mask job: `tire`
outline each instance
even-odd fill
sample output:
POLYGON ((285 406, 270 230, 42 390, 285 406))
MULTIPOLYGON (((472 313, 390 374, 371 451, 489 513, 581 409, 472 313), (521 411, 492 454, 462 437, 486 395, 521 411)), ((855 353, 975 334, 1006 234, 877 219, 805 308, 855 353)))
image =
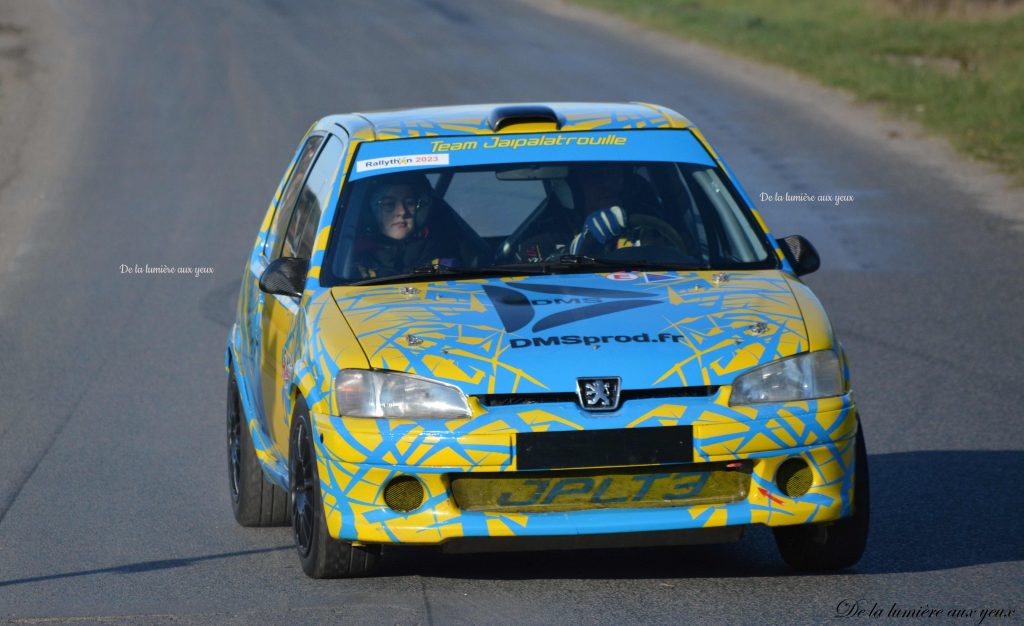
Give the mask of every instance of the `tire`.
POLYGON ((862 428, 858 419, 858 431, 856 437, 856 458, 854 484, 853 515, 835 522, 827 523, 777 527, 773 529, 778 548, 784 560, 794 569, 802 571, 832 571, 851 567, 859 561, 865 549, 868 534, 870 501, 869 494, 869 477, 867 455, 862 428))
POLYGON ((242 407, 233 366, 229 370, 227 394, 227 449, 229 492, 235 519, 241 526, 252 527, 283 526, 289 523, 289 512, 287 492, 268 481, 258 460, 242 407))
POLYGON ((364 576, 373 573, 378 568, 381 550, 379 545, 368 546, 357 545, 331 537, 327 528, 316 460, 316 451, 311 438, 313 433, 307 408, 301 398, 296 401, 290 438, 289 459, 290 506, 294 538, 303 571, 310 577, 316 579, 364 576))

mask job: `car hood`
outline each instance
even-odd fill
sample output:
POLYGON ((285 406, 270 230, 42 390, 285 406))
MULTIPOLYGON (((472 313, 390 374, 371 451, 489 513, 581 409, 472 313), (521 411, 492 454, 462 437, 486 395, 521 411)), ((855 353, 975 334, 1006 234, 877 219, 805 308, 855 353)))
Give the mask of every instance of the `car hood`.
POLYGON ((808 349, 807 331, 798 305, 784 275, 777 271, 703 272, 619 272, 608 274, 571 274, 332 288, 334 298, 373 367, 418 374, 458 385, 467 395, 575 391, 577 377, 621 377, 621 389, 632 389, 729 384, 743 370, 808 349))

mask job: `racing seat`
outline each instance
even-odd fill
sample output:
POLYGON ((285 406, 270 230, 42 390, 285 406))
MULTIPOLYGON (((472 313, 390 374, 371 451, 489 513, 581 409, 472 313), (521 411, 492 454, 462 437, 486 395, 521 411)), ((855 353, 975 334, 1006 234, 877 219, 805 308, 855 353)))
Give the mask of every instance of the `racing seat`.
POLYGON ((429 229, 432 237, 438 238, 440 248, 447 251, 451 251, 459 264, 474 267, 479 266, 483 263, 489 262, 491 255, 491 248, 461 216, 444 200, 436 196, 432 198, 431 213, 426 225, 429 229))

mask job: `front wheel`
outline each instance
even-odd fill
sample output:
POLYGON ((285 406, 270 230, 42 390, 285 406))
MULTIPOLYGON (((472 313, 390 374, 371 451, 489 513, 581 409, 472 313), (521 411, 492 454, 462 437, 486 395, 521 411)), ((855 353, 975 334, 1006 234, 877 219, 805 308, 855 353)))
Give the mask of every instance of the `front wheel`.
POLYGON ((312 431, 308 411, 301 398, 296 401, 290 438, 289 457, 290 506, 295 542, 303 571, 311 578, 332 578, 361 576, 370 574, 377 569, 380 556, 380 546, 366 546, 338 540, 330 536, 325 518, 312 431))
POLYGON ((856 438, 856 454, 854 482, 853 515, 835 522, 827 523, 777 527, 773 529, 778 548, 784 560, 795 569, 803 571, 823 571, 838 570, 850 567, 857 563, 863 555, 868 535, 869 517, 869 481, 867 456, 862 429, 858 419, 858 430, 856 438))

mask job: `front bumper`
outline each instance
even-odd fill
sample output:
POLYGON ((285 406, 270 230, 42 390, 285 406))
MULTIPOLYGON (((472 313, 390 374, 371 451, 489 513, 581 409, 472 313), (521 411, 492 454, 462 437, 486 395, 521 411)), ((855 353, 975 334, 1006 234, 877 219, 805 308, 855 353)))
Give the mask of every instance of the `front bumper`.
MULTIPOLYGON (((596 417, 571 404, 559 404, 495 407, 468 420, 441 422, 344 418, 313 414, 321 489, 329 533, 339 539, 369 543, 438 544, 460 538, 543 537, 636 533, 746 526, 752 524, 776 526, 832 521, 851 514, 857 416, 851 396, 814 401, 729 408, 724 388, 717 396, 697 401, 635 400, 615 412, 596 417), (461 510, 452 489, 452 478, 472 473, 506 474, 510 477, 549 477, 552 473, 520 471, 516 464, 517 433, 654 427, 693 426, 693 468, 731 465, 748 473, 747 489, 731 491, 728 498, 674 502, 665 507, 648 502, 632 507, 627 503, 580 505, 578 497, 559 511, 527 506, 519 510, 461 510), (423 504, 408 512, 395 511, 385 503, 385 487, 395 476, 414 476, 423 486, 423 504), (805 460, 813 475, 809 491, 798 497, 788 498, 775 480, 778 467, 791 457, 805 460)), ((564 492, 581 492, 587 484, 596 489, 609 469, 593 469, 594 479, 587 483, 587 470, 573 470, 576 482, 564 492)), ((643 474, 660 472, 661 466, 630 470, 643 474)))

